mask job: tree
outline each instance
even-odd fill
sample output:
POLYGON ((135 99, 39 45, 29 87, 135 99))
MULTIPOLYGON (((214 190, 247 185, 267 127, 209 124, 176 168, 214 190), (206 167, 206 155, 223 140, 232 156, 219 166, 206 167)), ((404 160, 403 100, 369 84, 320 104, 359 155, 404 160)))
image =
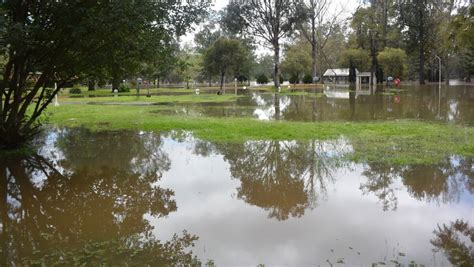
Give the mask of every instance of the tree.
POLYGON ((322 73, 328 69, 336 67, 342 51, 346 50, 346 37, 344 33, 347 30, 342 26, 336 26, 332 33, 326 41, 326 45, 321 49, 318 50, 318 58, 321 59, 317 61, 317 69, 320 69, 322 73))
POLYGON ((179 1, 155 1, 151 0, 135 1, 20 1, 9 0, 0 2, 0 12, 4 21, 0 26, 0 40, 2 53, 6 55, 7 60, 3 72, 3 81, 0 85, 0 148, 15 148, 28 141, 38 130, 38 119, 57 94, 66 84, 87 77, 91 70, 106 66, 116 81, 124 74, 124 67, 134 67, 136 62, 144 58, 151 49, 160 49, 160 47, 146 47, 138 44, 156 44, 173 36, 182 35, 199 17, 208 7, 208 1, 183 4, 179 1), (50 94, 49 88, 54 83, 58 85, 50 94), (32 81, 33 85, 29 87, 27 81, 32 81))
POLYGON ((301 35, 311 44, 311 57, 312 61, 311 66, 311 71, 312 77, 317 77, 317 71, 318 51, 324 48, 330 35, 332 34, 336 26, 340 24, 340 18, 343 10, 338 10, 333 1, 325 0, 308 0, 304 1, 300 1, 299 5, 297 5, 297 14, 300 18, 300 22, 297 24, 301 35))
POLYGON ((382 67, 384 71, 384 74, 388 76, 403 77, 406 70, 407 58, 406 52, 401 49, 397 48, 386 48, 381 52, 380 52, 377 58, 379 63, 382 67))
POLYGON ((283 72, 288 74, 292 77, 296 77, 298 81, 301 79, 304 74, 309 74, 311 70, 311 56, 310 49, 304 41, 300 41, 295 44, 291 46, 289 46, 285 54, 285 57, 281 65, 281 68, 283 72))
POLYGON ((220 14, 220 19, 219 23, 225 35, 234 37, 239 37, 243 39, 247 39, 245 35, 246 34, 246 30, 249 25, 247 21, 245 20, 243 15, 245 11, 245 6, 240 5, 238 2, 233 2, 231 1, 220 14))
POLYGON ((451 33, 452 47, 454 47, 454 51, 460 58, 462 68, 463 72, 463 77, 466 77, 469 82, 470 76, 474 74, 474 45, 472 40, 474 40, 474 5, 469 8, 461 8, 458 14, 454 17, 449 26, 451 33))
POLYGON ((260 84, 266 84, 270 81, 268 81, 268 77, 264 74, 262 73, 261 75, 257 76, 257 83, 260 84))
POLYGON ((360 71, 365 71, 370 69, 369 62, 370 62, 370 58, 368 52, 364 50, 360 49, 346 49, 346 50, 342 52, 338 61, 338 63, 339 67, 344 68, 349 68, 352 61, 352 65, 360 71))
POLYGON ((408 54, 418 58, 416 59, 419 81, 420 84, 425 84, 425 62, 428 57, 430 47, 434 42, 434 38, 436 34, 436 27, 434 19, 436 11, 435 6, 437 1, 431 0, 426 0, 412 1, 404 0, 399 2, 399 8, 400 20, 404 26, 408 28, 405 38, 406 38, 407 50, 408 54))
POLYGON ((273 78, 275 87, 279 87, 280 83, 279 79, 280 75, 280 51, 281 39, 291 34, 292 31, 296 23, 295 1, 291 0, 248 0, 243 8, 242 17, 248 26, 249 33, 263 40, 265 44, 271 46, 274 54, 273 59, 274 68, 273 71, 273 78))
POLYGON ((195 34, 194 38, 194 42, 196 46, 196 51, 200 53, 204 53, 214 42, 222 36, 221 30, 217 27, 219 20, 219 18, 215 12, 210 12, 207 18, 207 23, 201 26, 201 29, 195 34))
POLYGON ((140 74, 147 78, 147 80, 151 80, 159 88, 160 86, 160 80, 164 79, 165 77, 175 69, 178 62, 179 62, 178 58, 179 46, 176 42, 170 43, 172 44, 167 45, 161 49, 155 51, 152 57, 142 64, 140 74))
POLYGON ((241 70, 241 66, 244 65, 247 59, 246 52, 244 47, 239 40, 234 39, 230 39, 222 37, 217 40, 212 46, 207 49, 204 56, 204 65, 206 70, 210 73, 215 74, 220 76, 220 88, 223 89, 224 79, 226 74, 234 75, 234 76, 239 74, 241 70))
POLYGON ((264 54, 257 57, 256 64, 253 69, 253 74, 256 78, 257 75, 265 74, 265 76, 270 77, 272 76, 273 68, 273 57, 268 54, 264 54))

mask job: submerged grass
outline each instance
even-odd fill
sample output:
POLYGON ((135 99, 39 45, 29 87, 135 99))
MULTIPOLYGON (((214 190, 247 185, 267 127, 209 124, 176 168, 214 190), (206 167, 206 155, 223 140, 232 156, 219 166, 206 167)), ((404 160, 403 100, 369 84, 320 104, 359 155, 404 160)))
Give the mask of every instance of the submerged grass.
POLYGON ((65 105, 58 107, 52 107, 47 111, 49 123, 70 127, 84 127, 94 130, 107 130, 132 129, 150 131, 164 131, 179 130, 192 131, 196 137, 206 140, 220 142, 240 142, 248 140, 307 140, 316 139, 325 140, 339 138, 346 138, 352 145, 354 151, 348 156, 353 160, 360 162, 382 162, 396 164, 430 164, 438 162, 451 155, 474 156, 474 128, 454 125, 402 120, 398 121, 368 122, 320 122, 316 123, 279 121, 264 122, 251 118, 221 118, 182 116, 168 116, 157 113, 157 107, 135 106, 70 105, 65 105))

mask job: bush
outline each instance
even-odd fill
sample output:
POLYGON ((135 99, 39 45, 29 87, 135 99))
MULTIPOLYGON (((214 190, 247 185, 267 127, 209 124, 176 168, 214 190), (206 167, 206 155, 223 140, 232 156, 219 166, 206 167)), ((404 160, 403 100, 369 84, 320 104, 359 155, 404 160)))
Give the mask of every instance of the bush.
POLYGON ((130 92, 130 88, 129 86, 125 84, 121 84, 119 87, 118 91, 121 92, 130 92))
POLYGON ((244 75, 240 75, 236 78, 239 80, 237 81, 241 83, 247 81, 247 77, 244 75))
POLYGON ((69 94, 80 94, 82 93, 81 89, 79 85, 75 85, 69 90, 69 94))
POLYGON ((257 83, 260 84, 265 84, 269 82, 268 77, 264 74, 262 74, 258 76, 257 79, 257 83))
POLYGON ((284 78, 281 74, 279 77, 279 80, 280 84, 284 82, 284 78))
POLYGON ((303 83, 306 84, 311 84, 313 82, 312 75, 308 74, 307 74, 305 75, 304 75, 303 79, 303 83))
POLYGON ((289 80, 289 83, 294 84, 299 83, 299 77, 296 75, 292 75, 289 80))

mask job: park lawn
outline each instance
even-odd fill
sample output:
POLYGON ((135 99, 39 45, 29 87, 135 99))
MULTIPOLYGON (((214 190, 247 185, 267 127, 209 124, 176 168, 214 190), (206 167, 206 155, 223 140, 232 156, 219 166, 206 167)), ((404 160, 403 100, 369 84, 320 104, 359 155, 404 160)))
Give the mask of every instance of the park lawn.
POLYGON ((45 119, 51 124, 68 127, 85 127, 95 131, 106 130, 124 130, 169 131, 180 130, 191 131, 196 137, 206 140, 220 142, 240 142, 248 140, 309 140, 313 139, 326 140, 341 138, 345 138, 352 144, 353 152, 348 155, 351 159, 357 162, 381 162, 395 164, 431 164, 439 162, 449 156, 454 155, 466 156, 470 157, 474 156, 474 127, 406 120, 371 122, 342 122, 338 121, 313 123, 307 122, 273 121, 267 122, 257 120, 253 118, 217 118, 211 117, 160 115, 156 111, 162 107, 143 106, 87 105, 65 105, 57 107, 49 107, 45 119))
MULTIPOLYGON (((110 89, 101 88, 92 91, 88 91, 88 88, 83 86, 80 94, 69 94, 69 88, 62 89, 59 95, 60 97, 75 96, 84 96, 95 95, 99 96, 128 95, 136 95, 136 88, 130 88, 130 92, 126 92, 112 93, 110 89)), ((164 87, 164 88, 149 88, 150 93, 190 93, 194 93, 194 89, 178 88, 169 88, 164 87)), ((145 94, 149 91, 147 89, 141 88, 140 91, 141 94, 145 94)))
POLYGON ((222 102, 235 101, 237 98, 244 97, 240 95, 228 94, 223 95, 211 94, 202 94, 198 95, 192 94, 187 95, 154 95, 150 97, 142 96, 131 95, 95 97, 78 97, 60 98, 58 102, 75 103, 93 103, 97 104, 102 103, 115 103, 134 102, 143 103, 141 102, 150 103, 194 103, 217 102, 222 102))

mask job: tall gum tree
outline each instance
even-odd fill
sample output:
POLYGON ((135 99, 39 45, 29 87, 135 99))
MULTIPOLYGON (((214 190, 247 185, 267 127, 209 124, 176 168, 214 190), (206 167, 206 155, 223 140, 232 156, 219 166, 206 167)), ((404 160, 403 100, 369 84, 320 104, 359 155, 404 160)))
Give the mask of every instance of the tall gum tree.
POLYGON ((248 27, 249 34, 253 35, 259 39, 263 40, 265 45, 270 47, 273 51, 273 58, 274 64, 273 73, 274 87, 280 87, 280 47, 282 39, 290 35, 296 24, 297 20, 297 16, 295 9, 297 2, 296 0, 249 0, 244 3, 245 6, 243 10, 246 10, 241 15, 248 27))
POLYGON ((311 44, 311 56, 312 60, 311 67, 312 78, 317 77, 317 72, 318 50, 322 51, 327 43, 329 37, 333 34, 336 26, 341 25, 343 9, 338 7, 333 1, 327 0, 300 0, 297 6, 297 14, 300 19, 297 28, 301 36, 311 44))
POLYGON ((432 46, 434 42, 433 38, 436 36, 436 27, 434 19, 436 15, 437 9, 435 8, 438 4, 436 0, 420 0, 416 1, 404 0, 398 0, 398 4, 400 20, 407 29, 405 38, 406 38, 407 51, 409 55, 415 56, 417 57, 419 84, 425 84, 425 64, 429 54, 430 54, 430 46, 432 46))

